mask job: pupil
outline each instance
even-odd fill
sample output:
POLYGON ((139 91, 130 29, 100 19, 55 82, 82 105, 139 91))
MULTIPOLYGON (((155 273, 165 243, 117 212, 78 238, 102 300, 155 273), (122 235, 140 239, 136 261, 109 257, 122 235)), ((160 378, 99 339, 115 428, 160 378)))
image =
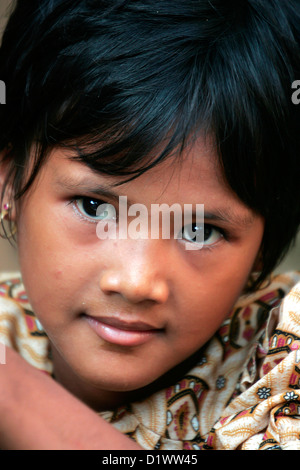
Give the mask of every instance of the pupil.
MULTIPOLYGON (((193 223, 191 227, 190 236, 191 240, 196 240, 196 235, 197 229, 198 231, 200 227, 198 227, 197 223, 193 223)), ((208 240, 210 238, 212 231, 212 227, 209 225, 205 225, 204 228, 204 241, 208 240)))
POLYGON ((98 202, 94 200, 90 199, 83 199, 83 208, 86 213, 90 216, 96 216, 97 212, 98 202))

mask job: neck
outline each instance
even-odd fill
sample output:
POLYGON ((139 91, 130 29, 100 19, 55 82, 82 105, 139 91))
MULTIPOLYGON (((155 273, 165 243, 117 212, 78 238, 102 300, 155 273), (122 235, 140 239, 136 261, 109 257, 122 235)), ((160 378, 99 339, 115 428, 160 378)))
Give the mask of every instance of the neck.
POLYGON ((123 392, 107 390, 103 390, 95 384, 85 381, 78 376, 64 360, 56 349, 52 348, 51 350, 53 362, 53 371, 54 379, 73 395, 83 402, 91 408, 98 412, 112 410, 128 402, 129 396, 127 398, 127 392, 123 392))
POLYGON ((64 360, 56 349, 52 347, 52 352, 54 372, 54 376, 55 380, 71 393, 91 408, 97 412, 113 410, 119 407, 136 401, 140 401, 157 392, 173 385, 181 379, 197 362, 202 351, 197 351, 195 354, 155 381, 141 389, 130 391, 121 391, 105 390, 95 384, 82 380, 70 367, 64 360))

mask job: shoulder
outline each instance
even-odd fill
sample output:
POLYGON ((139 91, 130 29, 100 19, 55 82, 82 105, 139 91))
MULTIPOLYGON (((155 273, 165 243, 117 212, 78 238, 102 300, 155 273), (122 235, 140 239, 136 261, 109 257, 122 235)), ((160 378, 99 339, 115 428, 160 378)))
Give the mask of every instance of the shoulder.
POLYGON ((271 449, 300 449, 298 424, 300 416, 299 399, 300 371, 300 277, 298 272, 279 276, 276 281, 274 293, 279 289, 286 292, 281 301, 277 300, 276 306, 271 309, 267 323, 260 336, 256 338, 254 347, 247 359, 239 384, 240 393, 231 401, 225 409, 220 419, 214 428, 214 435, 222 448, 238 448, 246 450, 271 449), (236 436, 235 440, 229 437, 236 436))
POLYGON ((27 297, 20 273, 14 272, 12 273, 0 273, 0 342, 6 346, 13 348, 15 350, 30 363, 36 367, 48 371, 52 368, 48 358, 49 354, 49 341, 40 323, 33 312, 27 297))
POLYGON ((0 273, 0 319, 7 315, 17 315, 30 314, 32 310, 27 297, 20 273, 16 272, 12 273, 0 273))
POLYGON ((291 290, 300 282, 300 271, 292 271, 284 273, 273 274, 270 278, 260 289, 255 292, 251 294, 241 296, 237 302, 236 307, 244 307, 251 304, 259 302, 263 302, 267 305, 274 306, 273 303, 278 304, 284 297, 288 295, 291 290))
POLYGON ((278 315, 277 310, 284 300, 300 281, 300 272, 293 271, 288 273, 273 275, 265 285, 260 289, 251 294, 243 295, 239 298, 229 316, 221 327, 217 334, 226 351, 229 350, 231 354, 241 350, 250 352, 261 336, 267 332, 271 332, 278 321, 278 315))

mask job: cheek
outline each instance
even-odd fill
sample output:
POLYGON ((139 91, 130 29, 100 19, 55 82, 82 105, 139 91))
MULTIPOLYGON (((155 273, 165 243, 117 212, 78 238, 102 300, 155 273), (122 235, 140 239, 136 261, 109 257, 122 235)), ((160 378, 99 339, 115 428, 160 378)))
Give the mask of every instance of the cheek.
POLYGON ((223 257, 222 263, 212 262, 206 264, 202 264, 201 271, 197 277, 189 275, 183 276, 185 281, 181 283, 181 296, 177 296, 177 304, 181 313, 176 315, 176 319, 173 326, 173 334, 179 338, 180 348, 185 348, 193 344, 196 348, 201 346, 213 336, 223 322, 230 314, 237 300, 240 296, 248 280, 252 265, 255 259, 256 250, 253 250, 252 256, 241 258, 241 253, 237 254, 231 254, 226 261, 223 257), (193 282, 187 280, 195 278, 193 282))
POLYGON ((61 240, 57 236, 57 232, 47 218, 41 217, 39 221, 31 217, 26 217, 28 213, 24 212, 23 216, 20 218, 19 231, 20 234, 18 242, 19 254, 19 261, 23 280, 28 297, 34 311, 36 312, 37 316, 44 315, 44 312, 56 312, 68 297, 68 281, 65 268, 70 257, 68 251, 60 246, 61 240))

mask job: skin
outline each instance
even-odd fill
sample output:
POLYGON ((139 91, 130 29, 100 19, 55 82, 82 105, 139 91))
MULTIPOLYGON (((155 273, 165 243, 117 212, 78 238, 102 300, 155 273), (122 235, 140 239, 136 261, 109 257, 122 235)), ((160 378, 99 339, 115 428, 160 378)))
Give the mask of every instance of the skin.
MULTIPOLYGON (((117 179, 97 174, 82 163, 71 161, 68 154, 58 149, 52 152, 34 184, 22 201, 17 222, 19 257, 24 284, 34 311, 44 327, 51 342, 56 380, 74 395, 96 410, 106 409, 140 397, 151 390, 151 384, 155 383, 169 371, 185 361, 210 339, 231 310, 242 291, 257 260, 264 230, 264 221, 241 202, 222 179, 213 147, 200 139, 183 156, 181 161, 168 160, 131 182, 112 188, 117 179), (121 240, 100 240, 96 235, 96 221, 84 214, 79 200, 73 202, 76 196, 99 200, 94 188, 105 187, 119 195, 126 195, 131 202, 144 204, 149 210, 152 203, 204 204, 205 212, 214 214, 216 220, 207 222, 216 227, 206 245, 200 250, 186 250, 186 240, 165 239, 121 240), (135 345, 116 344, 99 336, 90 318, 113 319, 125 323, 127 329, 138 330, 137 336, 141 337, 140 327, 132 326, 132 322, 146 323, 152 330, 145 341, 135 345), (226 237, 219 230, 226 230, 226 237)), ((108 196, 101 201, 116 205, 112 197, 108 196)))
POLYGON ((131 439, 117 431, 114 427, 105 421, 101 417, 50 377, 29 365, 17 352, 7 347, 6 356, 7 364, 0 367, 0 383, 2 391, 0 395, 0 410, 1 414, 0 427, 0 450, 141 450, 139 446, 131 439))

